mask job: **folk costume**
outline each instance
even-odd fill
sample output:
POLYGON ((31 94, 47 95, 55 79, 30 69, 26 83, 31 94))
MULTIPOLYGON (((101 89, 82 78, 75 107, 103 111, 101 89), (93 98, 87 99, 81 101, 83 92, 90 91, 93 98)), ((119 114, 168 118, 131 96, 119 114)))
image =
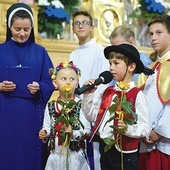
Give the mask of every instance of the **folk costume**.
MULTIPOLYGON (((61 137, 59 133, 62 125, 62 122, 55 123, 61 114, 61 112, 62 106, 60 105, 55 101, 50 101, 52 102, 49 102, 45 110, 45 115, 44 119, 43 128, 47 131, 47 135, 49 138, 48 146, 49 146, 50 153, 45 169, 48 170, 52 170, 56 169, 65 170, 66 168, 66 156, 67 148, 62 149, 61 137)), ((88 136, 90 133, 90 125, 89 123, 81 112, 81 101, 79 98, 75 97, 76 104, 72 109, 70 112, 71 115, 75 115, 73 116, 78 119, 83 123, 84 127, 84 130, 81 126, 79 122, 75 125, 74 124, 72 125, 73 133, 73 140, 72 138, 70 142, 69 153, 69 162, 68 160, 70 170, 90 170, 88 162, 85 151, 85 140, 88 136)))
MULTIPOLYGON (((42 126, 45 106, 51 95, 54 89, 54 87, 52 83, 48 72, 49 68, 53 67, 52 63, 45 49, 34 42, 34 35, 32 31, 29 39, 23 43, 19 43, 15 41, 11 38, 11 33, 8 26, 7 31, 7 40, 0 45, 0 83, 6 80, 11 81, 16 84, 16 88, 13 92, 8 92, 0 91, 0 130, 1 128, 0 137, 0 152, 1 150, 0 159, 0 169, 7 170, 41 170, 42 168, 41 156, 42 148, 42 143, 38 136, 38 132, 42 126), (30 93, 27 87, 27 85, 32 83, 33 81, 38 82, 40 86, 40 90, 34 94, 30 93)), ((32 12, 30 8, 26 4, 18 3, 13 5, 8 9, 7 14, 7 20, 12 18, 11 13, 14 15, 14 11, 23 10, 28 11, 32 19, 32 12)))
POLYGON ((139 165, 141 167, 138 169, 144 169, 148 170, 151 169, 160 170, 161 168, 166 170, 170 168, 170 132, 169 134, 170 128, 169 122, 170 96, 169 90, 170 86, 170 80, 169 76, 166 76, 169 74, 170 62, 170 52, 165 53, 160 59, 158 55, 157 59, 150 67, 155 70, 155 74, 149 76, 149 77, 142 74, 140 76, 138 82, 138 86, 142 88, 149 102, 148 104, 149 110, 149 133, 147 136, 148 139, 151 130, 155 130, 161 137, 158 141, 152 144, 148 144, 144 143, 141 141, 139 165), (169 162, 169 164, 168 165, 164 163, 164 161, 169 162), (147 162, 144 161, 147 159, 147 162), (145 162, 146 164, 142 163, 145 162))
MULTIPOLYGON (((108 122, 104 128, 105 123, 113 116, 107 109, 103 116, 100 122, 96 122, 97 117, 98 111, 99 110, 103 93, 101 93, 101 99, 97 100, 93 103, 93 95, 91 94, 84 94, 82 106, 83 112, 84 113, 86 118, 91 122, 95 122, 99 124, 97 131, 95 132, 100 138, 100 145, 104 145, 102 139, 108 137, 112 139, 115 139, 114 132, 113 134, 112 128, 109 127, 115 123, 113 122, 108 122)), ((145 136, 148 132, 148 121, 147 117, 148 117, 147 107, 147 103, 146 99, 144 95, 140 90, 137 94, 134 107, 136 111, 135 113, 138 115, 138 119, 136 124, 131 125, 133 126, 128 125, 127 131, 124 135, 131 138, 138 138, 142 136, 145 136)), ((128 154, 133 153, 137 154, 136 153, 138 149, 138 145, 132 149, 127 150, 123 150, 123 153, 128 154)), ((130 87, 129 91, 135 87, 135 86, 134 82, 130 82, 132 83, 129 83, 130 87)), ((116 84, 115 86, 111 87, 113 90, 120 91, 116 84)), ((102 158, 103 154, 108 154, 101 150, 101 160, 105 158, 102 158)), ((117 96, 116 92, 112 97, 111 101, 117 96)), ((116 150, 118 150, 113 153, 120 151, 120 149, 119 148, 115 146, 116 150)), ((114 161, 114 159, 113 159, 109 161, 114 161)), ((108 101, 104 101, 102 102, 106 102, 108 101)), ((117 163, 119 166, 121 165, 117 163)), ((104 162, 104 161, 105 160, 101 161, 104 162)), ((107 158, 110 159, 112 158, 107 158)))
MULTIPOLYGON (((112 147, 108 152, 104 152, 104 148, 107 144, 101 139, 107 138, 116 139, 116 135, 114 131, 110 126, 116 125, 116 118, 108 122, 113 116, 116 116, 115 112, 111 113, 108 110, 111 105, 114 104, 114 100, 116 97, 120 98, 119 94, 121 90, 117 84, 114 86, 109 87, 103 92, 101 92, 99 97, 95 101, 93 98, 93 93, 85 94, 83 96, 82 105, 82 109, 85 116, 90 122, 95 122, 94 130, 93 128, 92 131, 91 141, 97 135, 99 136, 101 157, 100 159, 101 169, 114 169, 119 170, 121 166, 121 155, 120 157, 121 148, 117 144, 112 147)), ((142 91, 135 87, 134 81, 128 83, 130 88, 124 91, 127 96, 127 100, 132 103, 132 107, 134 111, 137 115, 137 121, 131 125, 127 124, 127 130, 123 136, 122 150, 124 159, 123 158, 124 169, 127 170, 131 169, 136 170, 138 162, 138 139, 145 136, 148 132, 149 128, 148 127, 148 114, 147 101, 145 96, 142 91)), ((136 63, 136 73, 146 72, 143 64, 140 60, 139 52, 132 45, 126 44, 122 44, 117 46, 109 46, 105 48, 104 53, 107 60, 109 55, 112 51, 123 54, 132 61, 136 63)), ((151 70, 148 69, 149 75, 151 70)))

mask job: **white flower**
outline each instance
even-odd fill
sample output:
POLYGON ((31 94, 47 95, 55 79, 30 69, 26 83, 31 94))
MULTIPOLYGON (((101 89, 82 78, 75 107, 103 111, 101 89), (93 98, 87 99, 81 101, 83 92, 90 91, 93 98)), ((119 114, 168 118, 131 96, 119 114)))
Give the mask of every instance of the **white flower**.
POLYGON ((54 6, 56 7, 54 8, 64 8, 64 5, 58 0, 54 0, 50 3, 54 6))
POLYGON ((38 3, 38 5, 45 6, 49 6, 51 4, 47 1, 49 0, 39 0, 38 3))

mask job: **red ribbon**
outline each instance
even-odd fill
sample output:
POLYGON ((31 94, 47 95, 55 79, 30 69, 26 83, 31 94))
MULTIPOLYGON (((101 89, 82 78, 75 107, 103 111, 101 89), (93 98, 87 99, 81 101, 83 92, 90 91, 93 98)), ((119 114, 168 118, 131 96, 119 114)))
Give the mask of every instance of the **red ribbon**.
POLYGON ((56 134, 58 138, 58 145, 62 145, 61 139, 60 136, 60 130, 63 124, 62 122, 58 122, 55 127, 56 131, 56 134))

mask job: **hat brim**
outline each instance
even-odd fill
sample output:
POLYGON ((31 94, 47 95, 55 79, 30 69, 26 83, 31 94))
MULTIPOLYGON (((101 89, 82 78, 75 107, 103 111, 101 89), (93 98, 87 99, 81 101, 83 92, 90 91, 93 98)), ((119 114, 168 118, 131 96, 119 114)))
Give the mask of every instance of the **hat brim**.
MULTIPOLYGON (((134 54, 134 53, 129 50, 131 49, 125 48, 123 47, 123 43, 121 47, 121 45, 115 46, 109 46, 104 49, 104 54, 107 60, 109 55, 112 52, 117 52, 123 54, 133 62, 136 64, 136 72, 134 73, 142 73, 144 70, 144 66, 141 60, 140 60, 140 55, 139 54, 134 54), (138 57, 137 55, 138 55, 139 55, 138 57)), ((126 46, 132 47, 132 45, 130 45, 126 44, 126 46)), ((134 52, 140 53, 137 50, 134 52)))

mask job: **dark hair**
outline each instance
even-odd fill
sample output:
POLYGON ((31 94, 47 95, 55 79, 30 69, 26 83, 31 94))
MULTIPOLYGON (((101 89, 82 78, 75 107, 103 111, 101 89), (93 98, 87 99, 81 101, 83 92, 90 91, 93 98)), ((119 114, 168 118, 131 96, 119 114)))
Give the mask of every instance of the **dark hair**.
POLYGON ((11 25, 12 25, 15 19, 22 18, 23 19, 27 19, 28 18, 30 20, 31 24, 31 26, 33 26, 33 22, 30 15, 27 11, 24 10, 20 10, 16 12, 13 16, 11 20, 10 26, 11 25))
POLYGON ((73 12, 72 19, 74 22, 74 18, 79 15, 83 15, 89 18, 91 25, 92 27, 93 25, 93 20, 91 15, 86 11, 76 11, 74 14, 73 12))
MULTIPOLYGON (((126 55, 116 52, 110 52, 109 56, 108 54, 108 59, 113 59, 113 58, 117 59, 122 60, 125 62, 126 66, 128 66, 132 64, 133 63, 126 55)), ((136 72, 136 67, 135 70, 134 69, 133 74, 136 72)))
POLYGON ((159 23, 163 24, 166 28, 168 33, 170 33, 170 16, 168 15, 161 15, 157 16, 151 20, 148 24, 148 26, 149 28, 152 24, 159 23))

